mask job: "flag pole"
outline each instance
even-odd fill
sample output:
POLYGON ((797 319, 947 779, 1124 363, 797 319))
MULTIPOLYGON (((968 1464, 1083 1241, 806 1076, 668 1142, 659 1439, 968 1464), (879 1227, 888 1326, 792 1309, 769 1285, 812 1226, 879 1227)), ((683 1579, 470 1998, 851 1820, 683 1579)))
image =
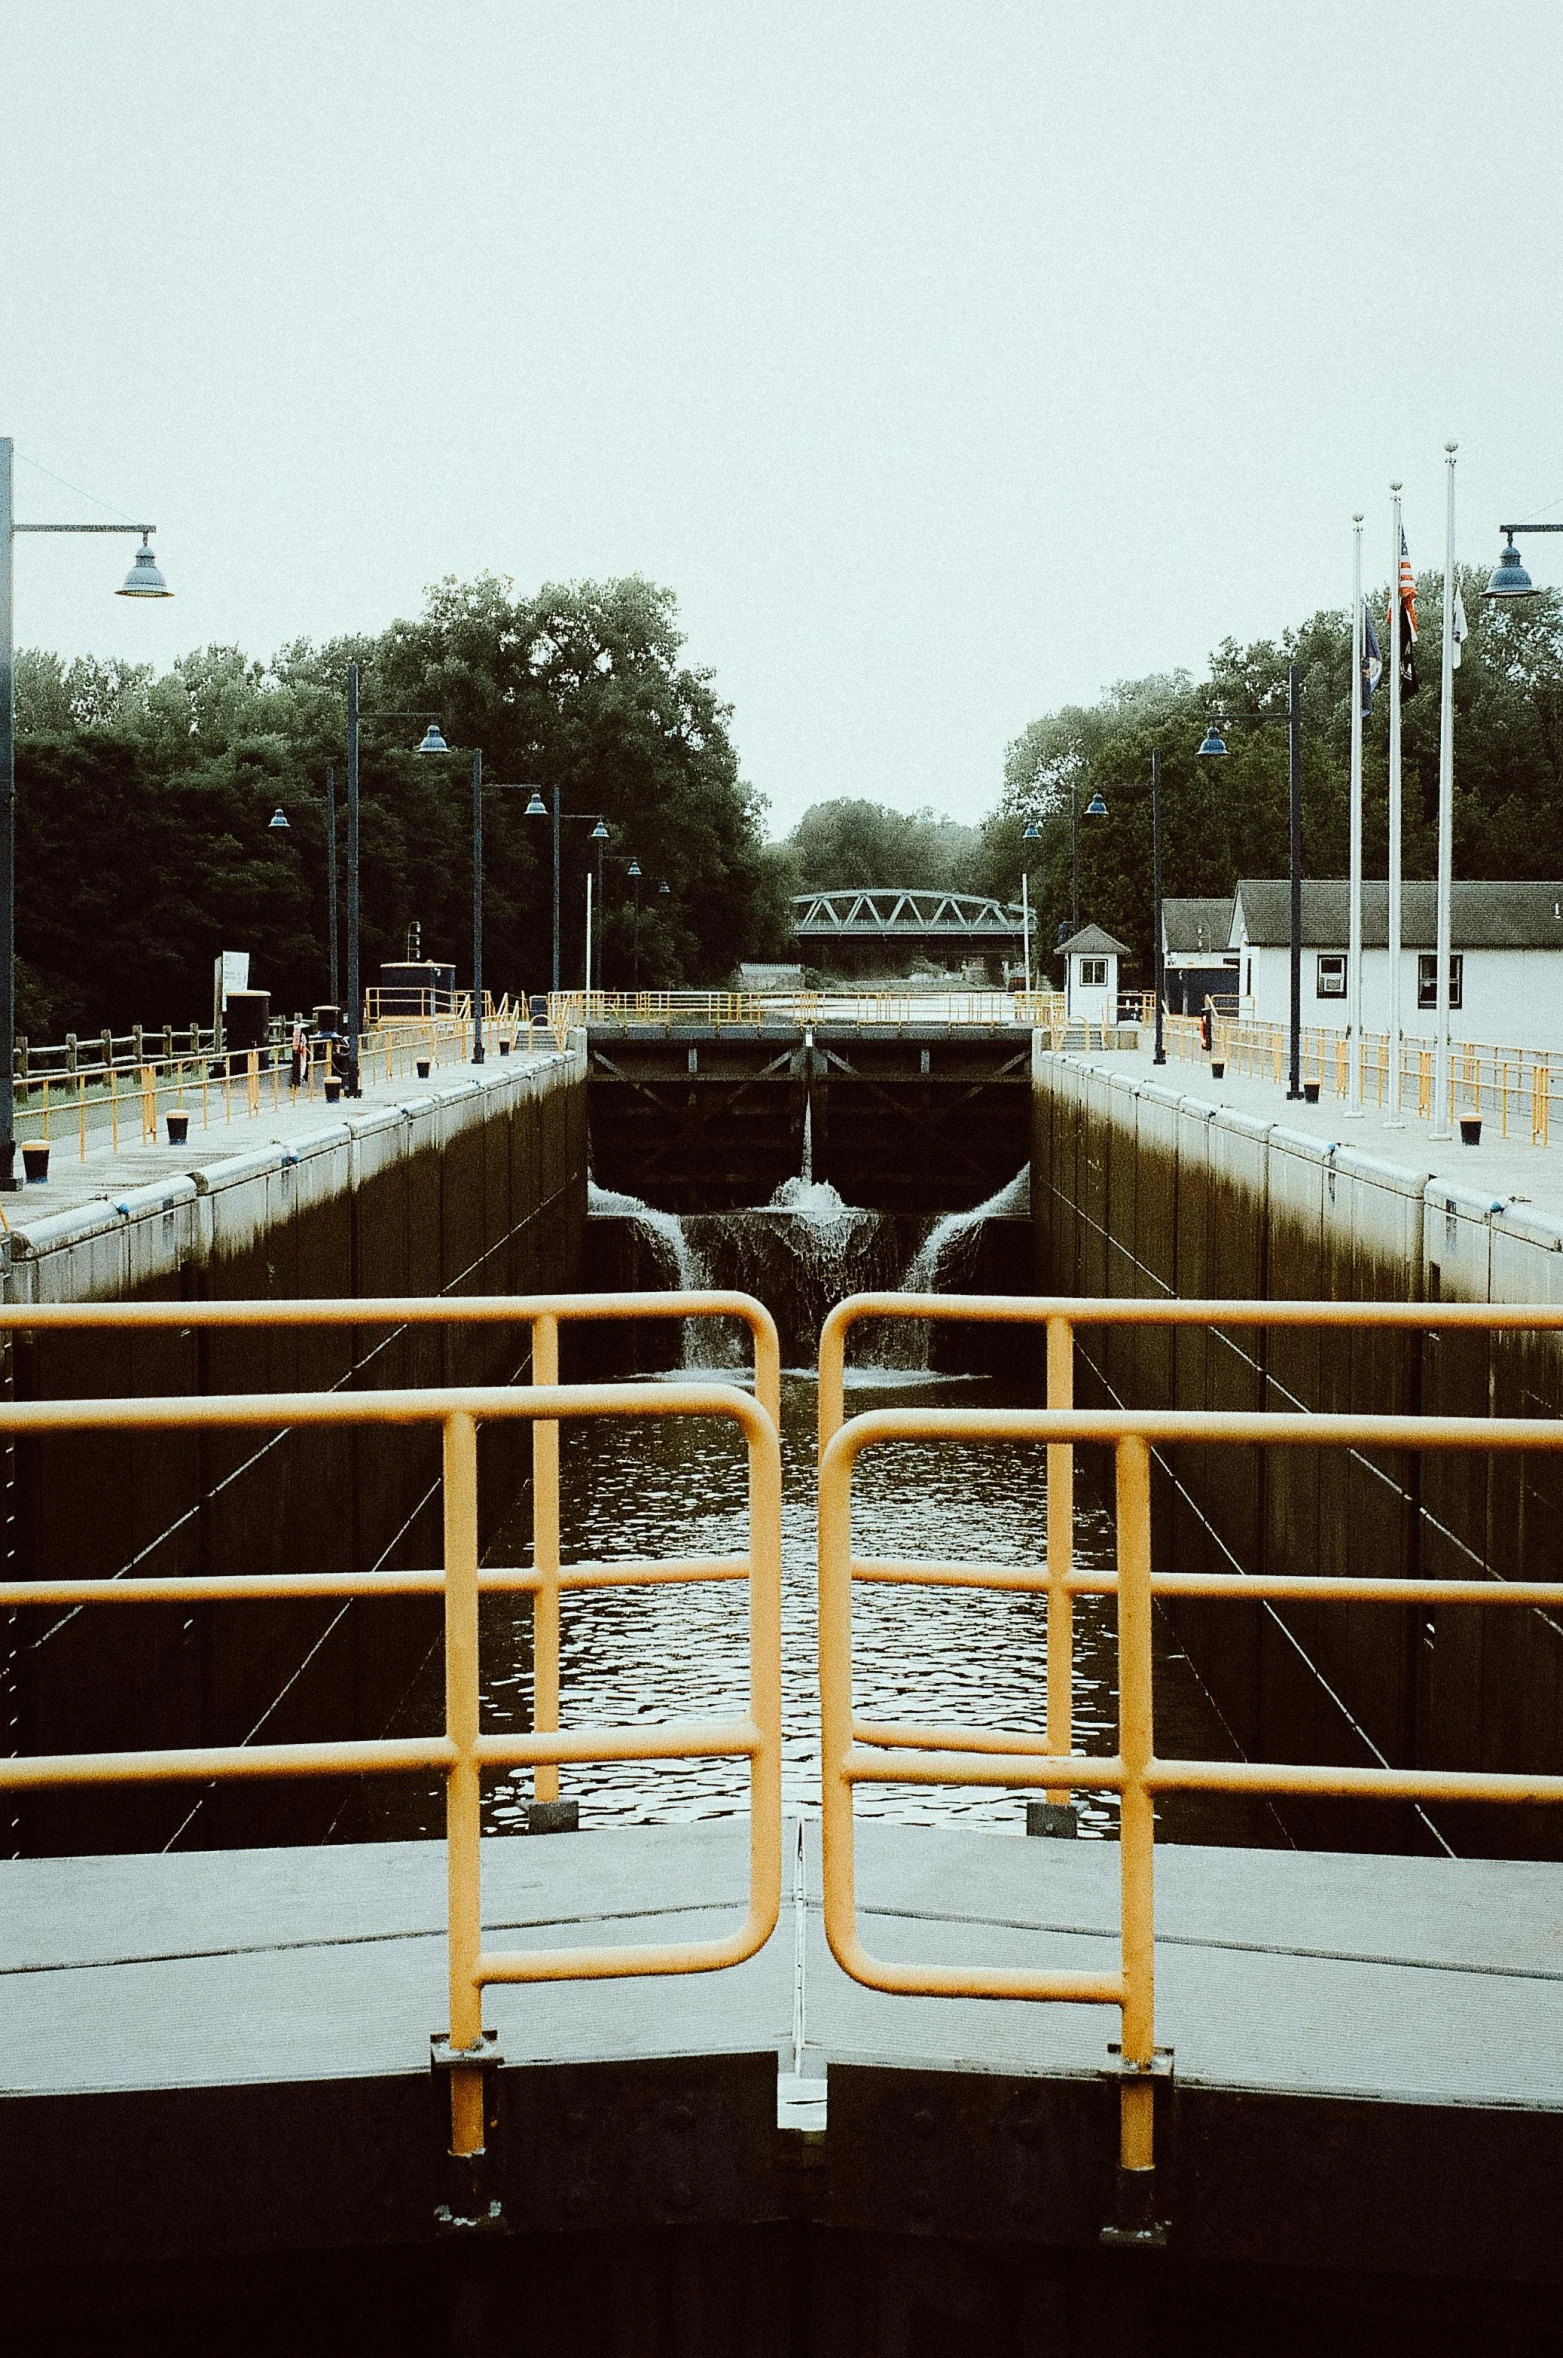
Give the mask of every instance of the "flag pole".
POLYGON ((1436 1038, 1432 1137, 1439 1140, 1450 1139, 1450 994, 1452 942, 1452 826, 1454 710, 1453 693, 1455 598, 1455 472, 1457 444, 1446 443, 1446 544, 1444 569, 1439 774, 1439 814, 1436 939, 1436 1038))
POLYGON ((1401 484, 1391 484, 1392 556, 1387 660, 1390 672, 1388 775, 1388 1052, 1389 1062, 1386 1128, 1401 1128, 1401 881, 1402 859, 1401 763, 1401 577, 1402 517, 1401 484))
POLYGON ((1353 516, 1352 679, 1350 737, 1348 1008, 1348 1040, 1349 1058, 1346 1115, 1360 1117, 1363 1108, 1362 1033, 1362 745, 1364 650, 1362 571, 1363 516, 1359 513, 1353 516))

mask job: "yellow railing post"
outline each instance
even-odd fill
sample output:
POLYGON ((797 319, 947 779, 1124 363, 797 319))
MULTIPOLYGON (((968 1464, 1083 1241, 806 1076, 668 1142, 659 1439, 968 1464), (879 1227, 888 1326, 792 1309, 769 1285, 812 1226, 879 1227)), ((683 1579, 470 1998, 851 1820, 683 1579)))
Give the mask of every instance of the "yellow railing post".
MULTIPOLYGON (((450 2045, 456 2051, 482 2049, 482 1994, 476 1973, 481 1949, 481 1782, 478 1762, 479 1710, 478 1537, 476 1425, 471 1415, 455 1412, 445 1421, 443 1459, 446 1712, 447 1736, 456 1753, 447 1771, 447 1813, 450 2045)), ((482 2070, 455 2066, 451 2074, 451 2152, 461 2156, 482 2150, 484 2142, 482 2070)))
MULTIPOLYGON (((1049 1752, 1066 1756, 1072 1749, 1073 1651, 1071 1575, 1073 1567, 1073 1444, 1049 1444, 1047 1451, 1046 1557, 1047 1577, 1046 1745, 1049 1752)), ((1061 1409, 1073 1407, 1074 1337, 1070 1320, 1060 1315, 1049 1317, 1046 1328, 1047 1407, 1061 1409)), ((1048 1794, 1049 1800, 1068 1804, 1069 1793, 1067 1787, 1048 1794)))
MULTIPOLYGON (((533 1568, 538 1580, 533 1606, 534 1696, 533 1724, 535 1733, 554 1733, 559 1728, 560 1654, 560 1434, 557 1422, 540 1420, 533 1423, 533 1568)), ((532 1383, 553 1386, 559 1381, 558 1318, 544 1314, 533 1323, 532 1383)), ((539 1761, 534 1768, 534 1799, 551 1803, 559 1799, 559 1764, 539 1761)))
POLYGON ((1146 2172, 1153 2166, 1154 2044, 1154 1804, 1144 1781, 1153 1757, 1150 1449, 1142 1435, 1122 1438, 1116 1452, 1118 1547, 1119 1754, 1125 1775, 1121 1795, 1120 1852, 1124 1994, 1121 2045, 1120 2168, 1146 2172))

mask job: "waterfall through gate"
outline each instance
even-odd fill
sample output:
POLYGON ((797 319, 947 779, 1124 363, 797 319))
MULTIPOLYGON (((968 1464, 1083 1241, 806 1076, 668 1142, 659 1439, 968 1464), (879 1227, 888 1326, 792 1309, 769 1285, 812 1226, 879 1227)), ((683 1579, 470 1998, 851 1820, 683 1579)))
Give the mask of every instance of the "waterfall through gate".
MULTIPOLYGON (((985 1220, 1024 1217, 1029 1208, 1029 1168, 1024 1168, 1002 1189, 974 1208, 924 1222, 848 1205, 831 1183, 812 1179, 809 1130, 806 1116, 801 1172, 779 1186, 767 1204, 720 1212, 673 1215, 631 1196, 589 1187, 589 1214, 627 1219, 642 1233, 668 1288, 728 1287, 755 1294, 776 1316, 785 1360, 796 1365, 812 1364, 823 1317, 845 1295, 866 1291, 930 1292, 959 1287, 969 1270, 985 1220)), ((927 1325, 898 1326, 861 1337, 859 1354, 887 1367, 916 1368, 927 1364, 927 1325)), ((727 1338, 709 1321, 686 1323, 684 1365, 725 1364, 739 1356, 737 1332, 727 1338)))

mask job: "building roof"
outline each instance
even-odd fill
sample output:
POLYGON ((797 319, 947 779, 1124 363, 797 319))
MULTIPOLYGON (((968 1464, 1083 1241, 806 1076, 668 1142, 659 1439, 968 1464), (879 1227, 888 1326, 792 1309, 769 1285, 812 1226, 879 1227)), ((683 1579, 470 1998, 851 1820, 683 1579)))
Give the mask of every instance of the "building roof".
POLYGON ((1171 955, 1208 953, 1217 956, 1229 947, 1234 903, 1233 896, 1200 898, 1163 898, 1163 930, 1165 951, 1171 955))
MULTIPOLYGON (((1451 940, 1454 950, 1563 948, 1563 882, 1495 881, 1455 881, 1451 892, 1451 940)), ((1230 941, 1261 947, 1283 947, 1289 943, 1289 885, 1286 879, 1240 880, 1233 906, 1230 941)), ((1302 938, 1305 948, 1345 949, 1349 936, 1349 888, 1346 880, 1305 880, 1302 889, 1302 938)), ((1402 944, 1407 949, 1430 950, 1436 947, 1436 884, 1416 879, 1402 886, 1402 944)), ((1383 879, 1363 884, 1363 947, 1385 949, 1388 941, 1388 885, 1383 879)))
POLYGON ((1128 946, 1110 935, 1098 925, 1092 923, 1086 925, 1077 933, 1057 945, 1056 955, 1129 955, 1128 946))

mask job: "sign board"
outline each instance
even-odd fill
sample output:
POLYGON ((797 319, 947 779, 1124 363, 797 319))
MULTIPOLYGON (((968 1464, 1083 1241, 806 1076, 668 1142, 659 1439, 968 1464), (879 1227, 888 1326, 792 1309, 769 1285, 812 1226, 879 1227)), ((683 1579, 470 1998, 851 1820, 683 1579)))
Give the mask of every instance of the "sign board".
POLYGON ((250 953, 224 950, 219 957, 219 981, 222 1003, 226 1009, 228 994, 233 991, 243 991, 249 989, 250 953))

